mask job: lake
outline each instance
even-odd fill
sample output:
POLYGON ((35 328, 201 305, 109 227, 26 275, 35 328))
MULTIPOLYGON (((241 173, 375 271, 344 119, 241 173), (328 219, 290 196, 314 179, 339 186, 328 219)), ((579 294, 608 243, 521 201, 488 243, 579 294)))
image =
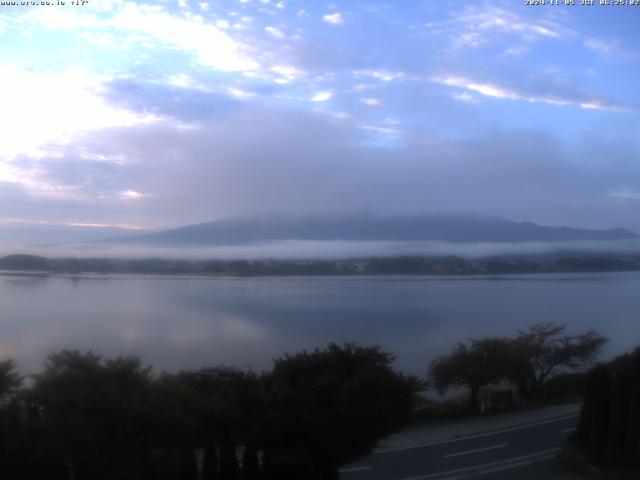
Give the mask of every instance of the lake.
POLYGON ((273 358, 285 353, 326 346, 330 342, 356 342, 361 345, 378 344, 398 355, 396 366, 408 373, 421 375, 436 356, 449 351, 458 342, 473 337, 515 335, 518 329, 543 321, 566 323, 571 334, 594 328, 612 340, 604 352, 605 357, 621 353, 640 343, 640 272, 621 273, 546 274, 479 277, 332 277, 240 278, 106 275, 58 276, 0 275, 0 358, 13 357, 22 373, 36 373, 49 353, 64 348, 89 349, 108 356, 127 354, 141 355, 145 362, 159 369, 173 370, 221 364, 260 370, 269 368, 273 358))

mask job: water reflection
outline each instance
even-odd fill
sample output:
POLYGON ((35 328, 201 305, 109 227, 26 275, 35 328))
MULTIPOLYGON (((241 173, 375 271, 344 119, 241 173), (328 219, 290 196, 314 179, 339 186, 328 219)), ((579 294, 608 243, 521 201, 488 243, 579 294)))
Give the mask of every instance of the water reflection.
POLYGON ((0 285, 0 357, 14 356, 23 372, 37 371, 48 353, 61 348, 90 349, 108 355, 137 354, 158 368, 172 370, 221 363, 260 369, 270 368, 272 358, 288 352, 325 346, 329 341, 378 344, 398 354, 397 366, 410 373, 423 374, 430 359, 449 350, 457 341, 488 335, 513 335, 519 329, 540 321, 564 322, 576 333, 593 327, 612 339, 606 354, 617 354, 640 343, 640 325, 635 317, 640 309, 640 273, 527 275, 496 277, 387 277, 215 278, 130 276, 32 277, 3 276, 0 285))

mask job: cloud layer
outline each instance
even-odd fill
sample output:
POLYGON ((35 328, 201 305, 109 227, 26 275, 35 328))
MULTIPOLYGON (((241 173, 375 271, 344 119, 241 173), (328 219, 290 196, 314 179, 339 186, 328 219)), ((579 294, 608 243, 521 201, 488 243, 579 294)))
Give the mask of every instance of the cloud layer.
POLYGON ((615 9, 600 9, 597 16, 566 9, 532 9, 506 2, 480 3, 464 7, 366 2, 346 5, 266 0, 138 3, 117 0, 91 3, 87 8, 4 8, 0 14, 0 36, 8 47, 1 52, 3 87, 0 91, 0 223, 70 225, 85 224, 161 228, 237 215, 474 212, 557 225, 640 228, 636 213, 640 195, 639 94, 632 81, 638 76, 637 30, 629 16, 615 9))

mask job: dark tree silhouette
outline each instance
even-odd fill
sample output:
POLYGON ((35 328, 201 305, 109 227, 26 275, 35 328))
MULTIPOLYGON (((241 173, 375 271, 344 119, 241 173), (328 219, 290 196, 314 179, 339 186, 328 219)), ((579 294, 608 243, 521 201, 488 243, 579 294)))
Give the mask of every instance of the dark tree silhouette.
POLYGON ((4 397, 13 395, 18 390, 22 384, 22 378, 15 370, 15 365, 12 359, 9 359, 0 361, 0 401, 6 400, 4 397))
POLYGON ((566 326, 552 323, 539 323, 519 332, 519 336, 514 341, 515 350, 520 356, 519 365, 523 366, 511 372, 510 376, 523 396, 529 397, 552 376, 559 371, 565 370, 575 370, 587 367, 591 364, 608 340, 592 329, 583 334, 574 336, 565 335, 566 326))
POLYGON ((452 386, 468 388, 470 393, 470 409, 474 412, 479 412, 479 392, 481 387, 498 382, 506 378, 513 367, 517 357, 509 340, 500 338, 485 338, 471 341, 469 346, 459 343, 452 353, 438 357, 430 366, 430 376, 435 387, 442 393, 452 386))
POLYGON ((640 470, 640 346, 633 352, 619 357, 608 364, 595 367, 588 374, 585 398, 577 430, 571 441, 586 453, 590 461, 598 465, 628 468, 633 468, 637 474, 640 470))
POLYGON ((375 347, 364 348, 349 344, 342 346, 331 344, 326 350, 287 355, 275 361, 273 371, 267 378, 267 408, 269 424, 266 431, 264 469, 267 477, 281 480, 306 478, 310 480, 335 478, 337 466, 354 460, 370 451, 379 439, 402 427, 414 406, 414 395, 421 386, 415 378, 402 376, 391 368, 394 356, 375 347))
POLYGON ((470 341, 469 345, 459 343, 452 353, 438 357, 430 366, 430 374, 434 385, 441 393, 453 386, 469 388, 470 394, 470 409, 475 412, 479 411, 478 395, 481 387, 503 381, 509 381, 515 384, 523 397, 530 398, 537 389, 557 373, 581 369, 590 364, 595 358, 607 340, 592 329, 578 336, 564 335, 566 326, 550 323, 540 323, 520 332, 517 338, 487 338, 470 341))
POLYGON ((24 447, 26 433, 19 406, 15 401, 15 395, 22 383, 22 379, 15 370, 15 366, 12 359, 0 361, 0 463, 3 467, 0 473, 10 478, 19 478, 20 473, 24 475, 23 465, 15 459, 25 454, 24 447))
POLYGON ((205 438, 202 465, 202 480, 219 480, 218 469, 218 463, 217 446, 209 434, 205 438))
POLYGON ((20 382, 11 362, 1 363, 3 400, 0 404, 0 457, 3 479, 26 480, 45 478, 53 480, 221 480, 294 479, 325 480, 338 478, 336 467, 368 452, 380 438, 400 428, 412 411, 414 395, 421 386, 417 379, 396 373, 391 367, 394 357, 376 347, 368 348, 330 345, 328 349, 276 359, 273 372, 259 376, 253 373, 213 368, 189 373, 153 375, 136 357, 107 359, 92 353, 65 350, 49 356, 42 372, 34 377, 33 384, 12 401, 20 382), (202 471, 200 476, 196 453, 203 449, 202 471), (244 445, 241 469, 235 452, 244 445), (263 465, 258 461, 260 449, 263 453, 263 465))
POLYGON ((194 413, 200 427, 200 436, 209 447, 206 452, 207 464, 204 474, 211 478, 218 478, 222 480, 238 480, 241 474, 238 460, 236 456, 236 445, 241 444, 256 444, 262 434, 264 421, 264 401, 263 382, 256 374, 223 367, 214 367, 181 374, 180 379, 198 395, 198 410, 194 413), (214 444, 221 447, 216 458, 214 444), (213 466, 217 458, 218 472, 216 474, 213 466))
POLYGON ((249 443, 245 448, 242 458, 242 480, 260 480, 260 469, 257 452, 257 449, 254 443, 249 443))
POLYGON ((188 444, 179 450, 177 462, 178 470, 177 480, 199 480, 198 473, 197 459, 195 452, 188 444))
POLYGON ((231 437, 227 437, 222 443, 219 462, 219 475, 221 480, 240 480, 241 476, 240 468, 236 452, 234 443, 231 437))
POLYGON ((151 380, 150 369, 143 367, 139 359, 131 357, 106 360, 89 352, 65 351, 49 356, 43 373, 35 377, 30 399, 41 409, 41 420, 47 449, 71 463, 76 479, 94 479, 109 478, 126 473, 130 476, 142 476, 138 470, 148 452, 150 443, 150 425, 153 421, 149 408, 148 397, 151 380))

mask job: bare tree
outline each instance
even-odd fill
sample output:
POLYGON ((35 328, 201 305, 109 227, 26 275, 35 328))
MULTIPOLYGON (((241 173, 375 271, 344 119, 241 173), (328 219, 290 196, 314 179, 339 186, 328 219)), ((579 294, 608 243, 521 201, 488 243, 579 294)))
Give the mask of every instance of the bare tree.
POLYGON ((515 351, 519 353, 526 368, 511 375, 511 379, 517 384, 520 392, 526 397, 530 397, 536 389, 552 376, 560 370, 576 370, 588 367, 595 359, 602 348, 608 340, 594 330, 575 336, 565 335, 566 325, 559 325, 548 322, 533 325, 526 330, 519 331, 519 335, 513 342, 515 351))

